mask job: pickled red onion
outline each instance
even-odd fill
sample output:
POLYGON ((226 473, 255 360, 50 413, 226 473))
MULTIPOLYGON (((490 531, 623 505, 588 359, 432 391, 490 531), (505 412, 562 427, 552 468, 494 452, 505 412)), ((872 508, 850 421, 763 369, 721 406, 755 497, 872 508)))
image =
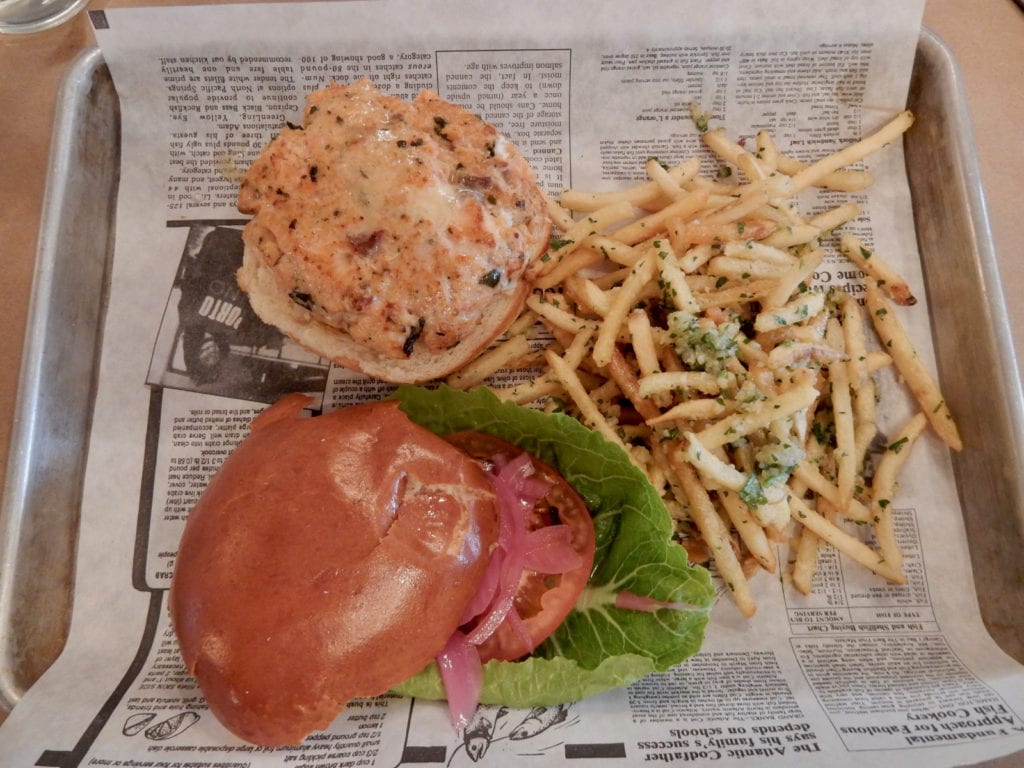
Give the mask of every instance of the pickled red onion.
POLYGON ((504 554, 502 548, 496 548, 493 553, 485 571, 470 602, 467 606, 460 621, 460 626, 467 624, 486 610, 492 603, 499 590, 504 554))
POLYGON ((512 630, 518 638, 528 653, 534 652, 534 641, 517 611, 514 608, 508 612, 505 618, 505 622, 512 630))
POLYGON ((494 597, 487 603, 475 596, 470 605, 476 607, 483 603, 475 615, 483 615, 468 636, 469 642, 479 645, 494 633, 513 609, 514 600, 524 569, 527 550, 527 525, 529 514, 533 507, 548 491, 548 484, 533 476, 532 462, 528 454, 522 453, 508 462, 494 462, 496 472, 491 476, 498 504, 499 520, 499 534, 498 547, 491 559, 499 558, 498 590, 493 590, 493 582, 481 585, 478 594, 483 590, 493 591, 494 597))
POLYGON ((459 733, 466 728, 477 707, 483 683, 483 670, 478 650, 461 631, 456 630, 436 658, 445 690, 452 724, 459 733))
POLYGON ((517 593, 522 569, 522 558, 508 557, 503 558, 499 591, 481 619, 470 632, 467 639, 474 645, 480 645, 494 633, 510 613, 514 611, 514 599, 517 593))
POLYGON ((525 569, 545 574, 563 573, 580 567, 583 561, 573 546, 570 527, 563 524, 547 526, 530 531, 528 527, 530 514, 535 504, 548 493, 548 483, 534 476, 532 461, 528 454, 522 453, 507 462, 498 457, 493 462, 492 481, 497 501, 499 520, 498 543, 476 592, 463 615, 462 626, 477 620, 468 634, 457 629, 437 658, 453 724, 460 731, 464 729, 475 711, 482 683, 483 671, 477 646, 485 642, 505 622, 532 652, 533 642, 513 604, 525 569))

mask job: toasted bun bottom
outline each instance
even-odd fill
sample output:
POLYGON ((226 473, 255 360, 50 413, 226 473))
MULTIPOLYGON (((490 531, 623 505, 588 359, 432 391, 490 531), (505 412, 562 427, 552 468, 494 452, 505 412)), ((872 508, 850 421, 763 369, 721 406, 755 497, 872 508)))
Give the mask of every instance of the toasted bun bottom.
POLYGON ((216 717, 241 739, 268 746, 298 743, 310 732, 326 728, 350 699, 381 694, 424 667, 446 644, 476 588, 498 535, 493 493, 486 475, 475 462, 434 434, 412 423, 393 402, 372 403, 309 419, 298 418, 306 399, 289 395, 254 421, 252 433, 229 457, 191 513, 178 552, 170 600, 172 618, 187 668, 196 677, 216 717))
POLYGON ((521 311, 530 291, 530 283, 520 279, 514 290, 496 295, 495 300, 482 311, 475 331, 448 350, 439 353, 416 347, 407 358, 393 358, 361 345, 346 333, 319 320, 308 311, 290 299, 281 289, 257 248, 246 243, 242 265, 237 274, 239 285, 248 295, 251 307, 263 321, 276 327, 305 348, 340 365, 389 382, 415 384, 439 379, 463 367, 478 356, 512 323, 521 311))

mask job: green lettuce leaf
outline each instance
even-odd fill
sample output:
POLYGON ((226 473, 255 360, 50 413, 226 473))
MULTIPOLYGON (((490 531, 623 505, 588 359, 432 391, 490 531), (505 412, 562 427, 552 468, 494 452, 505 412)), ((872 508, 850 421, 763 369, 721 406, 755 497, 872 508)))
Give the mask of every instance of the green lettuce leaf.
MULTIPOLYGON (((707 570, 689 563, 684 549, 671 540, 672 522, 658 494, 622 449, 568 415, 544 413, 501 401, 483 386, 465 393, 445 386, 436 389, 402 386, 395 393, 403 411, 416 423, 442 435, 467 429, 486 432, 512 442, 554 467, 581 495, 594 517, 596 540, 594 567, 587 588, 565 622, 526 660, 518 662, 491 661, 486 664, 481 702, 521 706, 541 706, 577 699, 634 682, 650 672, 667 670, 700 650, 714 592, 707 570), (684 607, 651 612, 615 608, 615 595, 622 590, 684 607)), ((434 699, 445 698, 437 666, 433 663, 395 690, 399 693, 434 699)))
MULTIPOLYGON (((618 687, 625 686, 656 670, 651 658, 635 654, 608 656, 596 669, 585 669, 574 660, 557 657, 551 659, 533 656, 519 662, 492 660, 484 665, 484 683, 480 700, 480 704, 495 704, 518 708, 541 706, 552 706, 570 701, 576 701, 618 687)), ((393 689, 397 694, 436 701, 446 697, 436 662, 431 662, 426 668, 393 689)))

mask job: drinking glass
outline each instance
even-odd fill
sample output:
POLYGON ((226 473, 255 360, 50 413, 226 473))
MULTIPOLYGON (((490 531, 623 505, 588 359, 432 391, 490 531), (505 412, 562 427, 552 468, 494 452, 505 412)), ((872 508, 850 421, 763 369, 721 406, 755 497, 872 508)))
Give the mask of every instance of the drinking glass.
POLYGON ((0 33, 28 33, 43 30, 60 24, 71 19, 88 4, 88 0, 0 0, 0 33))

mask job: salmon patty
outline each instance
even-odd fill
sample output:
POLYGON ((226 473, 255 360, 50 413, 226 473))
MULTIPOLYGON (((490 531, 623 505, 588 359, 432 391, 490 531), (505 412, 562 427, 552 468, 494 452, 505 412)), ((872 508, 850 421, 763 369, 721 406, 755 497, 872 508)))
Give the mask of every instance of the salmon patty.
POLYGON ((551 225, 532 170, 513 144, 481 118, 427 90, 410 103, 383 93, 365 79, 346 85, 334 84, 309 96, 302 126, 287 126, 267 145, 243 179, 238 200, 239 211, 254 215, 243 232, 247 255, 238 279, 258 314, 312 350, 342 364, 391 381, 422 381, 443 376, 469 362, 504 330, 518 314, 528 292, 525 272, 548 245, 551 225))

